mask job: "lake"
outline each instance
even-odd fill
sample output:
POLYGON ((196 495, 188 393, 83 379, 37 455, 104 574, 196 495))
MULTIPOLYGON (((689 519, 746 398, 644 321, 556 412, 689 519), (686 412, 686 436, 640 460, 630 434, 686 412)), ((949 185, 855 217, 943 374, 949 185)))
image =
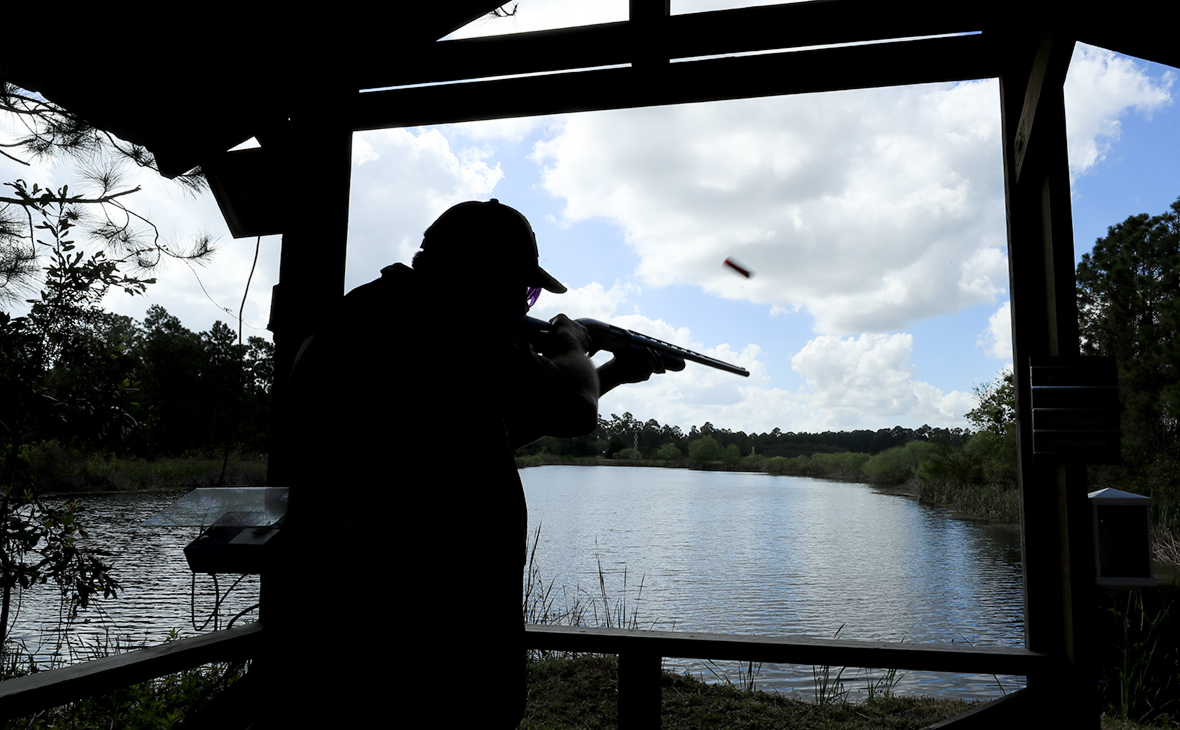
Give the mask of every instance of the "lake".
MULTIPOLYGON (((642 628, 761 635, 828 637, 910 642, 966 643, 979 646, 1024 646, 1019 531, 950 518, 949 512, 858 484, 757 474, 649 468, 548 466, 521 470, 529 505, 530 535, 540 527, 536 558, 542 580, 553 583, 558 602, 593 602, 601 615, 600 565, 610 606, 624 598, 642 628)), ((140 524, 180 495, 102 495, 83 498, 92 544, 111 551, 122 590, 117 600, 104 601, 82 613, 67 637, 56 635, 57 605, 49 588, 25 594, 13 634, 44 660, 56 652, 70 660, 89 657, 96 643, 160 643, 173 629, 183 636, 213 628, 214 583, 207 575, 192 577, 181 549, 196 536, 196 528, 147 528, 140 524)), ((1023 686, 1023 678, 907 672, 898 679, 897 692, 989 699, 1023 686)), ((814 685, 812 667, 763 666, 757 676, 757 686, 811 699, 814 685)), ((246 577, 219 605, 219 627, 258 600, 258 578, 246 577)), ((676 664, 710 681, 736 681, 736 662, 718 666, 696 661, 676 664)), ((879 675, 850 669, 841 677, 855 698, 879 675)), ((215 589, 224 595, 233 577, 222 576, 215 589)))
MULTIPOLYGON (((548 466, 521 471, 529 506, 530 535, 540 527, 536 561, 544 580, 586 599, 599 594, 600 563, 612 602, 622 595, 626 575, 628 612, 637 607, 639 625, 659 629, 761 635, 831 637, 916 643, 932 642, 995 646, 1024 646, 1019 531, 951 518, 947 511, 858 484, 759 474, 649 468, 548 466)), ((1022 678, 908 672, 897 683, 899 692, 991 699, 1024 684, 1022 678)), ((815 685, 811 667, 762 667, 758 687, 780 689, 810 700, 815 685)), ((853 693, 866 687, 869 676, 850 669, 842 676, 853 693)), ((710 680, 719 668, 693 661, 682 665, 710 680)))

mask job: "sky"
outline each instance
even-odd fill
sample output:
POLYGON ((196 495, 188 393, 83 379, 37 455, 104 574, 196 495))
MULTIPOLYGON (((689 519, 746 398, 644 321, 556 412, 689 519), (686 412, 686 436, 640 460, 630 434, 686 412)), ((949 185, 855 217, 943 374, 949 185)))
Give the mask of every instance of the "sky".
MULTIPOLYGON (((542 294, 533 316, 594 317, 746 366, 749 379, 695 365, 606 395, 599 406, 601 415, 629 413, 688 428, 705 424, 746 432, 847 430, 921 426, 966 427, 974 391, 1011 364, 998 81, 986 80, 358 133, 354 138, 346 288, 374 279, 389 262, 410 260, 429 224, 448 207, 463 200, 496 198, 526 214, 536 231, 543 266, 570 288, 565 295, 542 294), (722 264, 728 257, 754 273, 748 279, 722 264)), ((1175 70, 1079 44, 1071 62, 1066 91, 1076 256, 1078 260, 1108 228, 1137 213, 1162 214, 1180 194, 1180 109, 1175 70)), ((264 335, 281 238, 261 238, 257 268, 246 291, 256 240, 231 238, 210 194, 194 200, 169 183, 143 174, 134 207, 150 216, 176 245, 205 232, 217 239, 217 252, 205 266, 167 263, 145 297, 109 294, 108 309, 142 319, 148 306, 159 303, 194 331, 205 331, 218 319, 234 326, 244 296, 243 335, 264 335)), ((460 37, 626 19, 627 0, 591 3, 521 0, 514 18, 480 20, 455 34, 460 37)), ((0 180, 23 179, 59 186, 72 178, 67 165, 21 167, 0 158, 0 180)), ((673 13, 725 7, 721 2, 673 2, 673 13)))

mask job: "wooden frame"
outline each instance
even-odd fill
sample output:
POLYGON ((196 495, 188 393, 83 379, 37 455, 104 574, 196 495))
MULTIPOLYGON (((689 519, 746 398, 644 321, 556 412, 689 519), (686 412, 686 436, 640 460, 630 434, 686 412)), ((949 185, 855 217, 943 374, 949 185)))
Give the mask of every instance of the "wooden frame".
MULTIPOLYGON (((454 22, 490 10, 496 0, 463 0, 456 11, 412 10, 388 31, 400 41, 388 65, 376 48, 365 51, 365 62, 331 65, 336 76, 311 81, 298 75, 321 61, 303 58, 276 88, 229 89, 223 80, 237 66, 222 62, 207 76, 243 105, 239 118, 200 137, 201 125, 177 118, 178 135, 159 130, 161 113, 143 121, 141 101, 95 95, 87 78, 72 88, 38 63, 0 59, 14 82, 45 89, 50 97, 133 141, 153 146, 170 171, 179 172, 195 157, 215 168, 224 155, 217 141, 259 138, 266 173, 316 178, 318 215, 309 221, 295 203, 264 212, 263 226, 284 231, 280 283, 273 298, 271 325, 276 345, 276 373, 286 372, 318 313, 342 296, 352 131, 365 129, 993 77, 1000 78, 1017 410, 1027 650, 991 651, 856 645, 833 641, 810 642, 541 628, 528 631, 533 647, 620 650, 625 687, 651 687, 653 659, 665 652, 839 662, 930 668, 945 662, 975 670, 1010 661, 1031 680, 1019 697, 944 726, 981 726, 1006 713, 1050 717, 1071 727, 1097 727, 1098 710, 1091 702, 1095 667, 1086 640, 1093 587, 1090 524, 1085 508, 1085 467, 1032 462, 1028 362, 1033 357, 1076 355, 1078 348, 1062 84, 1076 40, 1180 67, 1180 47, 1171 38, 1174 15, 1139 0, 1124 0, 1117 16, 1087 19, 1059 0, 952 6, 931 11, 926 3, 830 0, 672 16, 668 0, 631 0, 631 22, 460 41, 430 42, 454 22), (314 85, 325 93, 318 107, 293 102, 285 92, 314 85), (315 140, 319 155, 308 159, 306 141, 315 140), (420 21, 423 37, 414 42, 414 23, 420 21)), ((285 449, 288 402, 280 381, 275 388, 270 483, 289 483, 294 459, 285 449)), ((648 699, 624 698, 628 726, 658 726, 658 709, 648 699)), ((64 698, 74 693, 76 671, 44 675, 64 698)), ((151 86, 187 101, 185 84, 159 83, 151 86)), ((263 621, 284 609, 265 591, 263 621)), ((172 645, 185 660, 199 656, 198 643, 172 645)), ((0 690, 0 711, 12 708, 13 684, 0 690)), ((254 33, 264 35, 273 17, 254 18, 254 33)), ((158 107, 185 109, 174 99, 162 99, 158 107)), ((258 51, 269 55, 284 46, 271 44, 258 51)), ((37 695, 42 703, 54 698, 52 689, 37 695)))

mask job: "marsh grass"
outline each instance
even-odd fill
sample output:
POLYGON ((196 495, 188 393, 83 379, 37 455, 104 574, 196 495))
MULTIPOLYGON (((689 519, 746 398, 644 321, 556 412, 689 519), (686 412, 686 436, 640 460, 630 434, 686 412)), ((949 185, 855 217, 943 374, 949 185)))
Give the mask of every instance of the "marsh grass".
POLYGON ((1173 717, 1180 706, 1180 686, 1176 685, 1180 671, 1180 627, 1174 619, 1175 585, 1153 590, 1135 589, 1123 592, 1109 591, 1100 616, 1106 622, 1102 635, 1109 637, 1102 648, 1107 705, 1112 715, 1121 719, 1174 725, 1173 717))
POLYGON ((1010 524, 1019 524, 1019 491, 1009 486, 992 484, 964 484, 941 480, 921 480, 913 479, 910 484, 921 503, 945 506, 963 516, 1010 524))
POLYGON ((214 486, 218 484, 265 485, 267 464, 266 455, 232 451, 228 454, 195 452, 176 457, 149 459, 116 456, 99 453, 85 453, 52 441, 23 446, 19 458, 24 468, 21 479, 36 487, 39 492, 154 491, 214 486))
MULTIPOLYGON (((525 623, 573 626, 590 626, 606 628, 640 629, 639 613, 642 597, 644 577, 633 592, 627 568, 623 568, 621 592, 613 597, 608 588, 607 574, 596 548, 597 586, 593 591, 577 586, 572 590, 565 587, 555 588, 555 579, 545 580, 536 555, 542 528, 538 525, 527 548, 528 557, 522 608, 525 623)), ((548 656, 550 652, 542 652, 538 655, 548 656)), ((655 625, 654 620, 648 629, 655 625)))

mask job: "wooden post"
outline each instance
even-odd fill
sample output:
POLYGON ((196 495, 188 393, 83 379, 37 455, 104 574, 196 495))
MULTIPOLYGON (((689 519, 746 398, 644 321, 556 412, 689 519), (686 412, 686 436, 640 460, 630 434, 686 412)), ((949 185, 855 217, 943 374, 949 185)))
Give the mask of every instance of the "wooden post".
POLYGON ((667 19, 670 14, 670 0, 629 0, 629 23, 631 27, 632 65, 637 70, 655 75, 666 69, 669 64, 668 45, 666 35, 668 26, 667 19))
POLYGON ((1099 718, 1093 652, 1088 644, 1094 608, 1094 576, 1091 528, 1086 513, 1086 467, 1033 460, 1029 361, 1033 357, 1078 355, 1079 349, 1063 84, 1075 40, 1033 21, 1004 37, 1006 65, 1001 78, 1001 95, 1016 397, 1018 454, 1025 594, 1025 621, 1027 648, 1056 657, 1056 669, 1043 680, 1030 679, 1031 715, 1053 717, 1058 725, 1097 728, 1099 718))
POLYGON ((269 329, 273 332, 275 345, 275 374, 272 392, 272 417, 267 484, 288 487, 298 466, 289 450, 288 422, 291 405, 286 399, 285 381, 303 340, 312 332, 320 316, 344 295, 344 285, 351 171, 352 130, 348 123, 351 115, 342 111, 347 100, 339 105, 320 98, 317 108, 329 111, 291 120, 273 142, 281 145, 284 173, 283 180, 290 188, 284 197, 285 207, 279 281, 273 292, 269 329))
MULTIPOLYGON (((263 146, 276 145, 281 151, 282 184, 286 185, 279 281, 274 290, 269 328, 275 341, 275 372, 271 395, 272 417, 268 466, 268 485, 292 486, 299 468, 299 455, 295 453, 289 428, 296 403, 288 401, 287 380, 298 350, 324 313, 343 296, 351 167, 352 129, 345 123, 350 115, 341 111, 356 93, 318 99, 315 113, 288 121, 276 136, 258 139, 263 146)), ((298 566, 283 564, 261 576, 259 615, 268 628, 268 636, 250 671, 260 680, 262 701, 272 709, 257 716, 255 728, 289 728, 302 705, 287 699, 303 690, 289 686, 292 668, 304 657, 304 647, 292 639, 299 635, 295 621, 300 575, 298 566)), ((284 549, 289 556, 296 547, 289 533, 285 538, 284 549)), ((293 486, 288 501, 294 506, 301 497, 293 486)), ((320 641, 308 633, 306 641, 320 641)))
POLYGON ((661 657, 653 654, 633 652, 619 653, 619 677, 618 722, 620 730, 658 730, 661 725, 661 657))

